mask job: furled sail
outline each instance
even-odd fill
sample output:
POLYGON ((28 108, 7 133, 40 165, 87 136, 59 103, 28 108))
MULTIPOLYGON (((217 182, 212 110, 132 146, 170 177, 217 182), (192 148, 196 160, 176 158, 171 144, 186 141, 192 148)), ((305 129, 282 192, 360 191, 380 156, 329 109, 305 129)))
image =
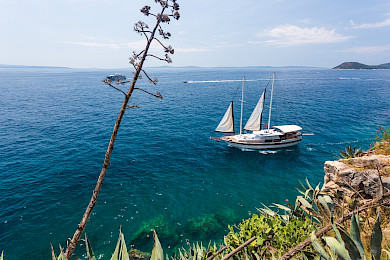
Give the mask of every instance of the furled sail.
POLYGON ((234 130, 234 125, 233 106, 233 101, 232 101, 229 106, 222 119, 219 124, 215 130, 217 132, 221 132, 232 133, 236 132, 234 130))
POLYGON ((252 131, 256 131, 261 130, 261 121, 263 108, 264 104, 265 94, 265 89, 259 100, 249 119, 246 124, 244 128, 246 130, 252 131))

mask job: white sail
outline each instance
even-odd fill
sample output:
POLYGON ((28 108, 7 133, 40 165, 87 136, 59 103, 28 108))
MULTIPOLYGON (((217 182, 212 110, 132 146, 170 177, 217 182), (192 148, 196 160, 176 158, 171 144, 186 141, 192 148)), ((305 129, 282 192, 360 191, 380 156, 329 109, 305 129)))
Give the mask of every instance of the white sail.
POLYGON ((217 132, 221 132, 234 133, 234 125, 233 106, 233 102, 231 102, 225 114, 219 124, 215 130, 217 132))
POLYGON ((261 120, 264 103, 265 95, 265 89, 259 100, 249 119, 246 124, 244 128, 246 130, 253 131, 257 131, 261 129, 261 120))

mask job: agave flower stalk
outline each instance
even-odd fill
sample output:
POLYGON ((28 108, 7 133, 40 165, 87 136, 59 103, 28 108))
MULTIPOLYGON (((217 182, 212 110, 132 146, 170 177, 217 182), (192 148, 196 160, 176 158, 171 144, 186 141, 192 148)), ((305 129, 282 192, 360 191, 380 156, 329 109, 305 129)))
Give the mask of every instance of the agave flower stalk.
POLYGON ((141 12, 148 16, 154 16, 156 19, 156 23, 152 30, 149 30, 148 25, 140 21, 134 25, 134 30, 139 34, 144 35, 147 41, 145 48, 139 53, 134 52, 132 57, 129 59, 135 70, 134 76, 132 80, 123 82, 119 81, 116 83, 123 85, 126 83, 131 83, 126 93, 113 85, 111 80, 102 80, 105 84, 121 92, 125 97, 118 115, 105 156, 104 162, 96 185, 89 203, 83 216, 66 250, 65 255, 67 259, 71 259, 75 248, 80 239, 92 212, 103 184, 104 179, 109 165, 111 156, 120 125, 127 108, 136 107, 135 105, 131 106, 127 106, 134 90, 138 89, 162 99, 161 93, 154 94, 135 87, 137 81, 141 76, 142 72, 153 84, 157 84, 157 79, 151 79, 142 68, 146 58, 148 57, 154 57, 169 63, 173 61, 168 57, 168 53, 173 54, 175 50, 170 46, 166 47, 156 36, 156 31, 164 39, 168 39, 171 35, 170 33, 163 30, 161 23, 170 23, 170 16, 177 20, 178 20, 180 16, 178 12, 179 6, 176 0, 154 0, 161 5, 161 12, 156 14, 150 12, 150 6, 146 6, 141 9, 141 12), (156 55, 149 54, 149 49, 154 39, 163 47, 166 54, 164 58, 157 57, 156 55), (171 11, 170 15, 163 12, 167 12, 171 11))

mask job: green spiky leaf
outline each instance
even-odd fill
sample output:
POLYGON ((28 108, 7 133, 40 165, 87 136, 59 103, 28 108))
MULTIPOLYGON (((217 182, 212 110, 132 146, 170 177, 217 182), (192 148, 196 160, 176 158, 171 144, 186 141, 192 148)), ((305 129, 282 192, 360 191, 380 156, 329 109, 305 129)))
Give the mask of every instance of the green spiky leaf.
POLYGON ((288 207, 280 204, 274 203, 273 204, 273 205, 280 209, 285 210, 287 212, 291 212, 291 209, 288 207))
POLYGON ((333 230, 335 233, 337 239, 339 243, 343 246, 344 246, 344 242, 338 229, 337 228, 335 223, 334 222, 333 216, 331 216, 331 221, 333 230))
POLYGON ((308 186, 308 188, 314 190, 312 186, 310 184, 308 180, 308 178, 305 179, 305 180, 308 186))
POLYGON ((381 251, 382 235, 382 231, 380 226, 381 222, 380 214, 378 214, 378 216, 373 228, 371 239, 371 253, 372 257, 374 260, 378 260, 380 259, 381 251))
MULTIPOLYGON (((111 258, 111 260, 129 260, 129 257, 125 241, 124 236, 120 227, 120 232, 115 250, 111 258)), ((163 260, 162 258, 161 260, 163 260)))
POLYGON ((326 213, 330 215, 331 213, 331 211, 328 205, 328 204, 322 196, 318 196, 318 200, 324 209, 325 209, 326 213))
POLYGON ((86 233, 85 234, 85 241, 86 249, 88 260, 96 260, 96 258, 94 254, 89 240, 86 233))
POLYGON ((3 250, 0 257, 0 260, 3 260, 3 250))
POLYGON ((314 233, 314 231, 311 235, 311 239, 313 247, 320 255, 320 257, 322 257, 326 259, 326 260, 330 260, 330 256, 327 253, 325 249, 318 240, 314 233))
POLYGON ((66 258, 62 247, 61 246, 60 244, 59 246, 60 250, 60 254, 57 259, 58 260, 67 260, 67 258, 66 258))
POLYGON ((351 260, 351 258, 348 253, 347 249, 338 241, 335 238, 331 237, 324 237, 324 241, 325 240, 327 245, 331 248, 332 251, 336 253, 341 260, 351 260))
MULTIPOLYGON (((52 260, 57 260, 57 258, 54 252, 54 250, 52 244, 50 244, 51 248, 51 250, 52 260)), ((0 260, 3 260, 1 257, 0 260)))
POLYGON ((346 230, 340 227, 338 227, 338 229, 345 244, 345 248, 348 250, 349 254, 352 259, 359 259, 365 254, 361 255, 357 246, 350 236, 346 231, 346 230))
POLYGON ((149 260, 164 260, 163 251, 161 244, 155 231, 153 231, 154 233, 154 244, 152 252, 151 259, 149 260))
POLYGON ((359 219, 358 215, 353 214, 351 218, 350 233, 351 238, 354 242, 359 251, 360 255, 363 256, 364 256, 364 251, 363 244, 361 240, 360 230, 359 225, 359 219))
POLYGON ((305 208, 312 209, 312 205, 304 198, 301 196, 297 196, 297 199, 305 208))

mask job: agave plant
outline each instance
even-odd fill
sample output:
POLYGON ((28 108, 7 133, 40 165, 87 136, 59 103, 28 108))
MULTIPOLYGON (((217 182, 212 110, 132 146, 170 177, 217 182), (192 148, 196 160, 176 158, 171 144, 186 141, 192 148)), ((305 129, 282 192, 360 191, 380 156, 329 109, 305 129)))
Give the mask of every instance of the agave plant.
POLYGON ((3 260, 3 253, 2 251, 0 258, 0 260, 3 260))
POLYGON ((345 151, 340 151, 340 156, 344 159, 346 159, 358 157, 364 152, 360 149, 362 148, 357 148, 356 144, 353 148, 350 145, 345 148, 345 151))
MULTIPOLYGON (((361 259, 366 259, 362 241, 360 236, 359 217, 353 214, 351 219, 350 228, 350 234, 342 227, 332 222, 332 226, 335 233, 336 238, 327 236, 321 238, 323 244, 317 239, 313 232, 311 236, 312 244, 314 248, 318 253, 320 257, 329 260, 333 260, 340 259, 344 260, 361 259)), ((381 221, 380 214, 378 215, 372 231, 371 240, 371 256, 372 260, 379 260, 381 255, 382 232, 380 226, 381 221)))
POLYGON ((67 260, 67 258, 66 258, 62 247, 60 246, 62 245, 59 245, 60 251, 60 253, 58 257, 55 255, 54 250, 52 244, 51 246, 52 260, 67 260))
MULTIPOLYGON (((320 190, 320 183, 314 188, 309 182, 306 178, 306 186, 300 182, 303 190, 297 188, 298 192, 302 195, 297 196, 294 206, 288 204, 290 211, 291 216, 300 217, 305 216, 305 215, 311 218, 315 221, 319 223, 324 223, 330 220, 331 213, 335 207, 335 203, 330 195, 325 193, 320 190)), ((277 204, 273 204, 280 209, 286 210, 287 207, 277 204)))
POLYGON ((202 245, 204 244, 200 243, 200 245, 198 242, 195 244, 187 250, 185 248, 179 249, 179 252, 177 256, 172 259, 185 260, 193 259, 200 260, 204 260, 216 253, 218 250, 218 248, 216 244, 211 245, 211 241, 207 247, 207 248, 202 245))
MULTIPOLYGON (((130 258, 127 248, 123 232, 120 227, 118 240, 116 246, 116 247, 110 259, 111 260, 129 260, 130 258)), ((154 244, 150 260, 164 260, 163 250, 161 244, 155 231, 154 232, 154 244)), ((91 244, 86 234, 85 235, 85 239, 86 251, 88 260, 97 260, 91 246, 91 244)), ((51 245, 52 256, 52 260, 66 260, 64 252, 62 247, 60 245, 60 255, 57 257, 54 252, 53 248, 51 245)), ((0 260, 4 260, 1 257, 0 260)))

